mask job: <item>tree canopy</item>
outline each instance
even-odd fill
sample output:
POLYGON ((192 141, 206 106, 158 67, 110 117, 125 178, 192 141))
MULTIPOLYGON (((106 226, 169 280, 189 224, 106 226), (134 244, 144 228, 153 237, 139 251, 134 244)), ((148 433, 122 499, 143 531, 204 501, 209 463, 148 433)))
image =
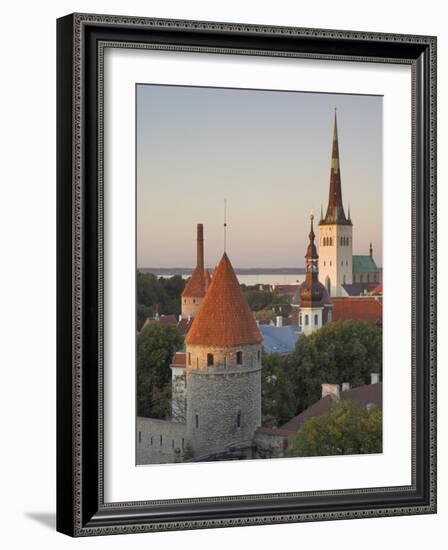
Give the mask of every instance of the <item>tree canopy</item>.
POLYGON ((382 328, 360 321, 349 320, 328 323, 319 330, 308 336, 300 335, 297 342, 295 350, 287 359, 295 375, 295 383, 298 411, 305 409, 321 397, 321 383, 340 384, 347 381, 354 387, 361 386, 370 382, 370 373, 382 373, 382 328))
POLYGON ((268 427, 277 427, 291 419, 296 413, 296 403, 294 379, 293 373, 283 357, 275 353, 269 354, 263 353, 262 362, 262 425, 268 427))
POLYGON ((146 318, 154 316, 156 313, 163 314, 171 314, 178 315, 180 312, 180 296, 185 286, 185 281, 179 274, 169 278, 158 278, 155 274, 149 273, 137 272, 137 329, 141 328, 146 318))
POLYGON ((138 335, 137 350, 137 412, 138 416, 158 418, 166 418, 170 411, 171 385, 171 371, 169 367, 174 353, 182 347, 182 336, 176 327, 162 325, 158 323, 154 323, 145 326, 138 335))
POLYGON ((376 453, 382 452, 382 413, 377 410, 369 410, 357 403, 349 400, 342 400, 333 406, 331 411, 327 414, 309 419, 299 430, 296 436, 290 438, 290 446, 288 450, 288 456, 319 456, 376 453))

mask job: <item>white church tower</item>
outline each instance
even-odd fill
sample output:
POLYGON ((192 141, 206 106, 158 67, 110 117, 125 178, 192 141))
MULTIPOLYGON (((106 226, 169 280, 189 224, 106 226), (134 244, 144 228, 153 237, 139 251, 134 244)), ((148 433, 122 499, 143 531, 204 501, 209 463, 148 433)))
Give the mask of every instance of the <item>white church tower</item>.
POLYGON ((326 288, 330 296, 338 297, 346 295, 341 285, 352 283, 352 233, 353 227, 350 217, 350 210, 346 218, 343 205, 341 185, 336 110, 335 108, 330 183, 328 207, 324 218, 322 211, 319 226, 319 278, 326 288))

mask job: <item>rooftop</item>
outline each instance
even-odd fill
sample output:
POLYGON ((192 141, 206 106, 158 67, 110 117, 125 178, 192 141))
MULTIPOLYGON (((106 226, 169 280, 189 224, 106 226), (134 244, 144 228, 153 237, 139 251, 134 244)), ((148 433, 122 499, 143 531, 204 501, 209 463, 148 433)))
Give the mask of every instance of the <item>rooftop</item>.
POLYGON ((332 298, 333 306, 333 321, 350 320, 359 320, 374 324, 382 324, 382 297, 377 297, 367 296, 365 297, 336 297, 332 298))
POLYGON ((352 267, 353 273, 377 273, 378 269, 374 260, 370 255, 352 255, 352 267))
POLYGON ((225 252, 214 272, 212 282, 204 298, 194 319, 185 341, 187 345, 232 346, 261 343, 262 337, 248 304, 245 298, 228 256, 225 252))
POLYGON ((298 326, 284 326, 280 327, 268 325, 260 325, 259 328, 263 336, 263 348, 268 353, 273 353, 286 354, 294 351, 298 336, 298 326))

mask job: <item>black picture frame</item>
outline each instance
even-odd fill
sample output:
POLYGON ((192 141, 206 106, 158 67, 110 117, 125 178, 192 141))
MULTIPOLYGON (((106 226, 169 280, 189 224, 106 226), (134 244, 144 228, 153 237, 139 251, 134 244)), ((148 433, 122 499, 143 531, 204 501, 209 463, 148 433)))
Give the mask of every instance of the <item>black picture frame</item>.
POLYGON ((183 529, 188 529, 432 513, 436 512, 436 37, 283 27, 86 14, 71 14, 57 21, 57 322, 57 530, 70 536, 82 536, 183 529), (104 503, 102 472, 102 406, 103 398, 102 327, 103 236, 102 139, 102 91, 101 86, 103 45, 109 42, 135 48, 142 44, 163 48, 220 53, 263 55, 387 63, 405 63, 412 67, 412 228, 412 368, 413 462, 412 485, 403 487, 238 496, 152 502, 132 502, 104 503))

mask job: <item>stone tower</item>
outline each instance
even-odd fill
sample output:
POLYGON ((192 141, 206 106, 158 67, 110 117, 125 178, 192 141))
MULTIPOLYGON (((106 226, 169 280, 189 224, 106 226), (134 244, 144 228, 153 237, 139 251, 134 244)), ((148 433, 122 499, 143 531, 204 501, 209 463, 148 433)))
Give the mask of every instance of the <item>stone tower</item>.
POLYGON ((319 282, 318 277, 319 272, 318 263, 319 258, 314 241, 315 237, 313 226, 313 215, 311 215, 310 231, 309 236, 309 243, 305 257, 306 261, 306 276, 305 281, 300 288, 300 297, 299 324, 303 333, 308 335, 322 327, 327 321, 331 320, 331 305, 326 288, 319 282))
POLYGON ((345 214, 342 200, 341 177, 339 159, 339 154, 336 109, 335 111, 330 180, 329 199, 325 218, 321 212, 321 219, 319 223, 319 266, 320 278, 331 296, 345 296, 341 285, 352 283, 352 232, 353 228, 349 212, 347 218, 345 214))
POLYGON ((197 259, 196 266, 181 295, 181 314, 183 318, 187 318, 194 317, 206 293, 206 279, 204 269, 204 248, 203 225, 198 223, 197 228, 197 259))
POLYGON ((195 457, 221 450, 230 444, 246 442, 250 443, 255 431, 261 424, 261 349, 262 337, 241 289, 228 256, 225 252, 213 275, 213 281, 199 309, 186 338, 187 426, 187 441, 191 446, 195 457))

